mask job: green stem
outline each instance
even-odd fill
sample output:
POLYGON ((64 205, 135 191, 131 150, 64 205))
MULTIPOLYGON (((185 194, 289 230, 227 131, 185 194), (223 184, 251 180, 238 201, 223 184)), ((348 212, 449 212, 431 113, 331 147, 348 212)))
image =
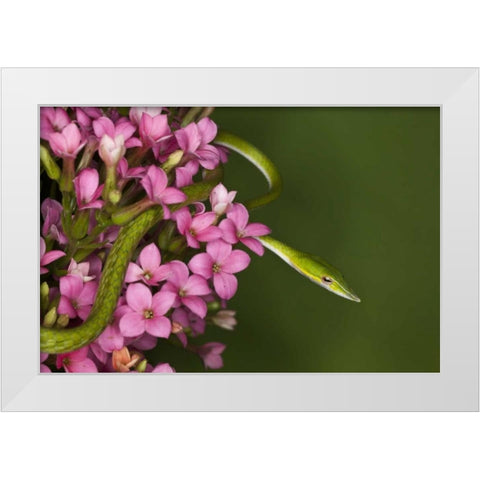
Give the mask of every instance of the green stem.
POLYGON ((195 119, 202 111, 203 107, 191 107, 183 119, 181 124, 181 128, 186 126, 195 120, 195 119))
POLYGON ((73 181, 75 174, 74 159, 69 159, 63 158, 62 173, 60 179, 60 190, 63 192, 73 192, 74 188, 73 181))

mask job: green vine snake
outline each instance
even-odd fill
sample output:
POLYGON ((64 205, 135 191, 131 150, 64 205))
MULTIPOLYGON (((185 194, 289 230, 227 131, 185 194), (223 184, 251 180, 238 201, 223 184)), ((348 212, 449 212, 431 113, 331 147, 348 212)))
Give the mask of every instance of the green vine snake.
MULTIPOLYGON (((40 352, 56 354, 70 352, 89 344, 98 337, 109 324, 117 304, 127 267, 138 244, 145 234, 163 218, 163 212, 161 206, 154 206, 140 214, 121 228, 106 260, 96 296, 91 312, 83 324, 74 328, 62 329, 40 327, 40 352)), ((347 284, 339 271, 320 258, 297 250, 270 236, 265 236, 257 238, 264 246, 305 277, 333 293, 353 301, 360 302, 359 298, 347 284)), ((281 177, 274 164, 264 154, 251 144, 233 134, 219 131, 213 143, 227 148, 238 153, 260 170, 267 180, 270 190, 265 194, 244 204, 249 210, 270 203, 280 195, 282 187, 281 177)), ((208 172, 203 181, 182 189, 187 197, 186 201, 171 208, 172 211, 194 202, 206 200, 209 196, 212 189, 221 181, 222 175, 221 167, 208 172)))

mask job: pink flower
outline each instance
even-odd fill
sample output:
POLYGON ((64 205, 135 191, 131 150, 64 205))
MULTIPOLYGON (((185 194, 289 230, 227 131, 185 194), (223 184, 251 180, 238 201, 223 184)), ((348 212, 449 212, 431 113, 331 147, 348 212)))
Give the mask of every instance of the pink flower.
POLYGON ((145 167, 139 167, 129 168, 127 158, 121 158, 117 165, 117 173, 120 180, 128 179, 133 178, 142 178, 145 174, 145 167))
POLYGON ((69 265, 68 270, 68 275, 76 275, 81 278, 83 282, 87 282, 93 280, 95 277, 95 275, 89 275, 90 266, 90 262, 84 262, 78 263, 72 258, 69 265))
POLYGON ((219 227, 212 225, 216 220, 216 216, 214 212, 210 212, 198 214, 192 217, 187 206, 175 212, 175 219, 177 223, 177 227, 180 233, 185 236, 188 245, 193 248, 199 248, 200 246, 199 242, 209 242, 217 239, 221 237, 222 233, 219 227))
POLYGON ((252 223, 248 224, 249 217, 248 210, 241 204, 234 204, 227 214, 227 218, 222 221, 219 226, 223 233, 223 239, 230 244, 234 244, 240 241, 251 250, 260 256, 264 254, 264 249, 262 245, 255 237, 266 235, 270 233, 271 231, 268 227, 260 223, 252 223))
POLYGON ((126 150, 124 138, 123 134, 116 135, 115 137, 111 137, 105 134, 101 138, 98 151, 101 158, 106 165, 110 167, 116 166, 125 154, 126 150))
POLYGON ((222 183, 219 183, 211 192, 209 199, 213 210, 217 216, 220 216, 227 212, 231 209, 233 201, 235 197, 237 192, 235 191, 228 192, 228 191, 222 183))
POLYGON ((176 296, 172 293, 163 291, 156 293, 153 298, 149 288, 142 284, 136 283, 128 286, 126 293, 126 299, 129 310, 121 317, 119 325, 122 335, 130 337, 135 337, 147 332, 155 337, 168 338, 171 331, 171 322, 165 315, 174 303, 176 296))
POLYGON ((66 244, 68 240, 62 230, 61 217, 63 210, 62 205, 57 201, 47 197, 42 203, 41 208, 41 213, 44 220, 44 223, 42 227, 42 235, 45 237, 49 237, 54 239, 61 244, 66 244))
POLYGON ((108 325, 105 329, 97 339, 96 342, 103 351, 109 353, 113 352, 115 350, 119 350, 123 348, 124 344, 124 338, 120 331, 118 324, 114 323, 115 324, 108 325))
POLYGON ((180 129, 175 132, 176 139, 180 147, 185 153, 187 157, 193 161, 200 163, 205 169, 214 169, 218 164, 220 160, 220 154, 216 147, 207 144, 215 138, 217 131, 217 126, 210 118, 204 118, 197 123, 191 123, 184 128, 180 129))
POLYGON ((68 275, 60 278, 60 291, 61 295, 57 311, 60 314, 67 314, 71 318, 80 317, 83 321, 88 317, 95 298, 98 287, 97 283, 92 281, 84 284, 81 278, 76 275, 68 275))
POLYGON ((50 135, 56 132, 60 133, 67 125, 71 123, 70 119, 65 109, 61 108, 45 107, 40 107, 40 136, 42 139, 49 140, 50 135))
POLYGON ((45 362, 49 355, 46 353, 40 353, 40 372, 43 373, 50 373, 51 371, 49 367, 42 362, 45 362))
POLYGON ((168 121, 168 115, 157 115, 152 117, 147 113, 143 113, 141 119, 139 126, 139 131, 140 137, 144 145, 152 148, 155 158, 157 158, 161 147, 161 142, 171 137, 171 130, 168 121))
POLYGON ((168 183, 168 178, 165 172, 159 167, 153 165, 148 167, 147 172, 140 182, 147 194, 147 195, 152 202, 159 204, 164 208, 164 218, 167 219, 170 217, 170 212, 166 205, 179 203, 185 201, 187 197, 183 192, 173 187, 167 187, 168 183))
POLYGON ((197 352, 204 362, 205 368, 218 369, 223 367, 223 361, 221 355, 225 349, 226 345, 216 342, 210 342, 198 347, 197 348, 197 352))
POLYGON ((87 168, 80 171, 80 172, 73 181, 76 194, 77 203, 79 210, 88 209, 101 209, 104 204, 103 200, 98 200, 102 192, 104 186, 99 184, 99 175, 97 170, 92 168, 87 168))
POLYGON ((80 349, 69 353, 57 355, 56 362, 57 368, 64 368, 66 372, 73 373, 79 373, 98 372, 97 368, 94 362, 89 358, 87 358, 89 348, 90 347, 86 346, 80 349))
POLYGON ((143 248, 138 258, 139 266, 135 263, 131 262, 128 267, 125 278, 125 282, 130 283, 140 281, 142 281, 148 285, 156 285, 167 278, 170 272, 170 267, 167 265, 161 265, 161 255, 159 250, 154 243, 152 243, 143 248))
MULTIPOLYGON (((86 259, 89 265, 88 275, 94 278, 98 279, 101 275, 103 266, 102 264, 102 260, 97 256, 93 254, 90 254, 86 259)), ((83 280, 84 282, 89 281, 84 278, 83 280)))
POLYGON ((162 114, 163 107, 131 107, 129 113, 129 117, 131 122, 135 125, 139 125, 141 121, 143 113, 145 113, 152 117, 162 114))
POLYGON ((99 243, 106 242, 104 247, 110 248, 116 239, 118 235, 120 230, 119 226, 114 225, 110 227, 109 227, 100 234, 97 239, 99 243))
POLYGON ((66 160, 74 160, 79 152, 83 147, 87 141, 82 141, 82 137, 78 128, 74 123, 70 123, 60 132, 62 133, 56 132, 50 134, 48 140, 53 152, 58 156, 66 160))
POLYGON ((155 348, 158 342, 158 338, 149 334, 146 332, 138 337, 125 337, 125 343, 133 347, 138 350, 144 351, 149 350, 155 348))
POLYGON ((90 351, 93 355, 93 359, 98 368, 100 366, 104 367, 108 360, 109 354, 102 349, 96 341, 93 342, 89 344, 90 350, 90 351))
POLYGON ((96 136, 100 141, 105 134, 112 139, 115 139, 119 134, 123 136, 126 148, 143 146, 141 142, 138 138, 132 137, 136 129, 135 125, 134 125, 124 117, 120 118, 115 125, 110 118, 104 116, 93 121, 93 128, 96 136))
POLYGON ((40 273, 43 274, 48 272, 48 270, 45 266, 62 257, 66 255, 65 252, 57 250, 53 250, 46 253, 46 245, 44 239, 40 236, 40 273))
POLYGON ((175 294, 175 301, 173 305, 175 307, 183 305, 202 318, 206 317, 207 309, 206 301, 199 296, 210 294, 211 291, 205 279, 198 275, 189 275, 188 267, 182 262, 174 260, 170 263, 171 273, 166 283, 161 290, 163 292, 171 292, 175 294))
POLYGON ((193 184, 193 177, 198 171, 198 164, 190 161, 185 165, 181 167, 177 167, 175 170, 175 185, 180 188, 193 184))
POLYGON ((78 125, 79 124, 80 128, 84 135, 90 135, 93 129, 92 124, 93 120, 97 119, 104 115, 101 109, 97 107, 75 107, 75 112, 78 125))
POLYGON ((188 265, 191 271, 207 279, 213 278, 215 290, 221 299, 230 300, 234 295, 238 286, 238 282, 236 278, 233 274, 241 271, 248 267, 251 258, 244 252, 239 250, 232 251, 232 246, 222 240, 218 240, 207 244, 206 253, 201 253, 194 256, 190 261, 188 265))
POLYGON ((173 322, 174 321, 180 325, 184 328, 188 328, 191 330, 192 336, 197 336, 202 334, 205 332, 206 324, 205 318, 203 318, 190 311, 181 307, 174 310, 171 317, 173 322))
POLYGON ((175 369, 171 367, 168 363, 161 363, 151 370, 151 373, 175 373, 175 369))

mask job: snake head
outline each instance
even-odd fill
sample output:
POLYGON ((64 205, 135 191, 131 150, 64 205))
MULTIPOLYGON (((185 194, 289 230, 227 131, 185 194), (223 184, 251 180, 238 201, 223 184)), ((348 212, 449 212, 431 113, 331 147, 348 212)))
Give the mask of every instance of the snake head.
POLYGON ((301 273, 315 283, 335 294, 352 301, 358 302, 362 301, 348 285, 340 271, 319 257, 305 253, 301 253, 297 258, 294 267, 301 273))
POLYGON ((360 299, 348 285, 340 271, 317 256, 306 253, 295 249, 284 243, 277 240, 269 235, 258 237, 262 245, 278 256, 284 261, 298 272, 320 286, 335 294, 352 301, 360 302, 360 299))

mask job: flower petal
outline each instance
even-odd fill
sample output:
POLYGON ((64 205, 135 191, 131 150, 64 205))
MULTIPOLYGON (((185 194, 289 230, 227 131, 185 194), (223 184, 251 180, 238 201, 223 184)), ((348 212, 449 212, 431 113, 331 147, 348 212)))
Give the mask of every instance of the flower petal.
POLYGON ((217 148, 211 145, 207 145, 199 149, 198 149, 196 153, 198 156, 198 160, 201 165, 206 169, 211 170, 215 168, 219 164, 220 158, 217 148))
POLYGON ((196 233, 196 237, 198 241, 205 242, 210 242, 221 238, 223 234, 219 227, 212 225, 205 229, 200 231, 196 233))
POLYGON ((227 214, 227 218, 231 219, 235 224, 238 230, 243 231, 247 225, 249 219, 249 215, 248 211, 245 206, 239 203, 234 203, 230 210, 227 214))
POLYGON ((171 331, 171 322, 167 317, 163 316, 159 316, 151 319, 146 320, 146 331, 151 335, 161 338, 169 338, 171 331))
POLYGON ((134 283, 129 285, 126 292, 126 300, 129 307, 136 312, 143 314, 144 311, 151 308, 152 296, 150 289, 146 286, 142 284, 138 283, 134 283))
POLYGON ((87 358, 89 346, 85 346, 78 349, 67 354, 68 357, 70 361, 75 362, 79 362, 87 358))
POLYGON ((78 306, 91 305, 95 302, 94 301, 98 288, 98 284, 92 281, 92 282, 85 283, 81 292, 77 298, 78 306))
POLYGON ((235 276, 228 273, 222 272, 215 274, 213 279, 214 283, 215 290, 220 298, 227 300, 231 299, 235 294, 237 290, 238 286, 238 282, 235 276))
POLYGON ((194 313, 202 318, 206 316, 207 311, 207 307, 206 302, 202 299, 196 296, 187 296, 185 297, 181 297, 181 302, 194 313))
POLYGON ((72 299, 76 299, 81 292, 83 287, 83 282, 81 278, 75 275, 67 275, 60 278, 60 293, 68 298, 72 299))
POLYGON ((60 258, 66 255, 65 252, 58 250, 53 250, 46 253, 42 256, 41 257, 41 261, 39 265, 44 266, 51 263, 59 258, 60 258))
POLYGON ((186 200, 187 196, 183 192, 176 188, 172 187, 167 187, 164 191, 161 196, 163 203, 168 204, 173 204, 182 202, 186 200))
POLYGON ((77 309, 77 313, 78 317, 85 321, 88 317, 91 311, 92 307, 92 305, 86 305, 82 306, 78 306, 77 309))
POLYGON ((267 235, 271 233, 271 229, 265 225, 260 223, 249 223, 245 228, 244 233, 248 236, 253 236, 255 237, 267 235))
POLYGON ((114 138, 115 136, 115 127, 113 123, 109 118, 105 117, 101 117, 94 121, 93 122, 93 129, 98 139, 101 139, 104 135, 108 135, 109 137, 114 138))
POLYGON ((144 271, 148 271, 152 273, 158 268, 161 262, 161 255, 159 250, 157 246, 153 243, 152 243, 143 248, 138 258, 139 263, 144 271))
POLYGON ((192 258, 188 264, 189 269, 194 273, 202 276, 203 278, 208 279, 212 277, 213 273, 213 268, 214 261, 211 256, 207 253, 201 253, 196 255, 192 258))
POLYGON ((189 276, 189 272, 188 268, 186 264, 178 260, 174 260, 168 264, 171 270, 171 272, 168 278, 168 282, 174 285, 178 288, 182 288, 187 281, 189 276))
POLYGON ((152 298, 152 309, 155 316, 160 316, 165 314, 172 306, 177 296, 174 292, 162 291, 155 294, 152 298))
POLYGON ((184 128, 180 129, 175 132, 175 137, 181 149, 185 152, 195 152, 201 143, 201 135, 196 124, 195 123, 191 123, 184 128))
POLYGON ((206 144, 209 143, 216 137, 218 128, 214 121, 207 117, 201 119, 197 124, 198 132, 200 132, 202 139, 202 144, 206 144))
POLYGON ((125 278, 125 283, 130 283, 139 281, 143 279, 143 271, 141 267, 140 267, 136 264, 132 262, 130 262, 129 266, 128 266, 125 278))
POLYGON ((66 141, 66 145, 68 153, 73 153, 77 149, 81 142, 82 138, 79 130, 76 124, 71 123, 65 127, 62 131, 62 135, 63 135, 66 141))
POLYGON ((216 240, 209 243, 206 248, 208 254, 211 256, 215 263, 219 264, 223 264, 223 261, 231 254, 232 250, 232 246, 228 243, 222 240, 216 240))
POLYGON ((140 335, 145 332, 145 319, 143 315, 134 311, 124 314, 120 320, 119 324, 119 328, 122 335, 128 337, 135 337, 140 335))
POLYGON ((250 258, 248 254, 240 250, 234 250, 223 262, 221 268, 223 272, 230 273, 236 273, 241 271, 247 268, 250 262, 250 258))
POLYGON ((97 341, 98 344, 105 352, 110 353, 114 350, 119 350, 123 348, 124 344, 124 338, 120 331, 119 326, 115 324, 113 325, 108 325, 106 328, 98 338, 97 341))
POLYGON ((180 209, 175 213, 175 219, 177 223, 177 227, 180 233, 183 234, 189 229, 192 222, 192 218, 189 211, 188 207, 184 207, 180 209))
POLYGON ((73 181, 75 189, 77 200, 77 204, 80 206, 89 202, 92 201, 99 185, 99 175, 97 170, 92 168, 86 168, 81 171, 73 181))
POLYGON ((144 333, 144 334, 134 340, 131 344, 134 348, 143 351, 150 350, 156 347, 157 343, 157 338, 147 333, 144 333))
POLYGON ((151 373, 175 373, 175 369, 174 369, 167 363, 160 363, 162 364, 158 364, 155 368, 154 367, 151 373))
POLYGON ((70 299, 65 296, 62 295, 60 298, 59 303, 57 310, 58 314, 64 314, 68 315, 69 318, 74 318, 78 315, 76 311, 72 305, 70 299))
POLYGON ((223 235, 223 240, 231 244, 234 244, 238 242, 237 231, 236 225, 234 223, 231 219, 227 218, 220 222, 219 227, 222 231, 223 235))
POLYGON ((244 238, 240 239, 241 243, 248 247, 251 250, 255 253, 260 256, 263 256, 264 252, 264 248, 260 241, 255 238, 244 238))
POLYGON ((202 276, 198 275, 192 275, 187 281, 185 285, 184 284, 184 289, 188 295, 206 295, 212 292, 209 287, 207 281, 202 276))
POLYGON ((175 184, 177 188, 181 188, 192 184, 193 182, 193 176, 189 169, 185 167, 179 167, 175 169, 175 173, 176 179, 175 184))
POLYGON ((191 223, 191 227, 194 231, 199 232, 209 227, 215 222, 216 218, 216 214, 213 212, 206 212, 208 213, 198 214, 194 216, 191 223))
POLYGON ((86 358, 79 362, 71 362, 68 366, 64 366, 66 371, 72 373, 86 373, 99 372, 94 362, 90 358, 86 358))

